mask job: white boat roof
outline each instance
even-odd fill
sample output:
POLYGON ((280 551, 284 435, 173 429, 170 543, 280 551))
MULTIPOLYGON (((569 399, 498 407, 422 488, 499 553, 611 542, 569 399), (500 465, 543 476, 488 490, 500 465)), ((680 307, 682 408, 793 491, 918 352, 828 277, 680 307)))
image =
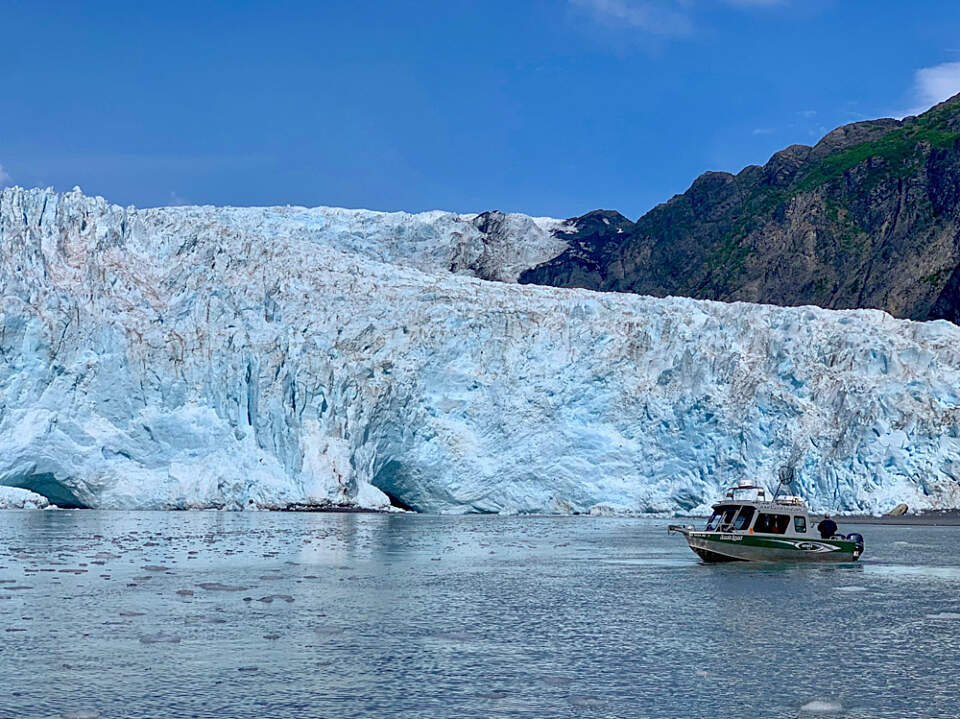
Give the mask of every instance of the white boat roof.
POLYGON ((713 505, 714 508, 731 504, 750 505, 762 510, 784 512, 791 514, 806 513, 807 509, 804 501, 801 497, 794 495, 787 495, 770 497, 767 488, 755 484, 749 480, 741 480, 738 484, 725 490, 723 499, 713 505), (747 497, 741 496, 752 491, 754 497, 747 497))

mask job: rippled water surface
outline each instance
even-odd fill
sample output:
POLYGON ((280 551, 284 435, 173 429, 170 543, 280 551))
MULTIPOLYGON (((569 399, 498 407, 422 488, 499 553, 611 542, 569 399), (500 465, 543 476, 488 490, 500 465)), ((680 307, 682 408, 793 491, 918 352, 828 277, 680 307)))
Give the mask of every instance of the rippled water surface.
POLYGON ((661 521, 631 519, 238 513, 0 512, 0 717, 381 717, 808 717, 822 714, 853 717, 957 717, 960 658, 960 528, 864 526, 868 550, 862 562, 849 565, 703 565, 661 521))

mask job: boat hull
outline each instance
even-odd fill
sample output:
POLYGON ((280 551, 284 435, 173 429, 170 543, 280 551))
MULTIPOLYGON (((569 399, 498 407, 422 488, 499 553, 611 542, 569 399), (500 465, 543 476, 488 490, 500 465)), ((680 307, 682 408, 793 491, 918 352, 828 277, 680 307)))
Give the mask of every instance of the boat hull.
POLYGON ((863 550, 862 545, 852 540, 840 539, 812 539, 754 534, 736 534, 687 530, 683 532, 690 548, 706 562, 747 561, 779 561, 850 562, 859 560, 863 550))

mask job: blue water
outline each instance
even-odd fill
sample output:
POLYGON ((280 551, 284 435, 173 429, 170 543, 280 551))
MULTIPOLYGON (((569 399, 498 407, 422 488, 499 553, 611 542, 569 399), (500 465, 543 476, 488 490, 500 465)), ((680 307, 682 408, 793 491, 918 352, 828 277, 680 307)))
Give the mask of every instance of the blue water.
POLYGON ((244 513, 0 512, 0 717, 384 717, 816 717, 957 717, 960 652, 960 528, 862 526, 868 549, 863 561, 852 565, 703 565, 661 521, 611 518, 459 517, 244 513))

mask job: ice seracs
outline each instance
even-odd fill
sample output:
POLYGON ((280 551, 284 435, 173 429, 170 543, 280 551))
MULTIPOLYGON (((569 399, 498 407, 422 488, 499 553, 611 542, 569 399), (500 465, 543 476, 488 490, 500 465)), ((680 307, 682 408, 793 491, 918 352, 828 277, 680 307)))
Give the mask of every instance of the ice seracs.
POLYGON ((260 237, 312 242, 366 259, 417 269, 430 274, 446 273, 470 275, 485 279, 516 282, 521 272, 556 256, 568 248, 564 236, 575 229, 568 221, 495 211, 478 214, 461 214, 439 211, 419 213, 387 212, 326 207, 310 208, 294 207, 243 208, 231 207, 187 207, 138 210, 137 215, 149 233, 154 226, 166 235, 196 237, 209 233, 242 232, 260 237))
POLYGON ((706 509, 719 490, 743 477, 763 478, 788 461, 796 465, 797 491, 815 509, 884 511, 903 501, 915 508, 960 506, 960 329, 950 324, 898 321, 879 311, 833 311, 653 298, 510 284, 525 263, 534 264, 563 244, 564 223, 513 216, 412 215, 288 208, 122 208, 80 193, 8 188, 0 196, 0 485, 26 488, 61 506, 152 508, 265 507, 332 501, 384 507, 390 499, 426 511, 635 512, 706 509))

